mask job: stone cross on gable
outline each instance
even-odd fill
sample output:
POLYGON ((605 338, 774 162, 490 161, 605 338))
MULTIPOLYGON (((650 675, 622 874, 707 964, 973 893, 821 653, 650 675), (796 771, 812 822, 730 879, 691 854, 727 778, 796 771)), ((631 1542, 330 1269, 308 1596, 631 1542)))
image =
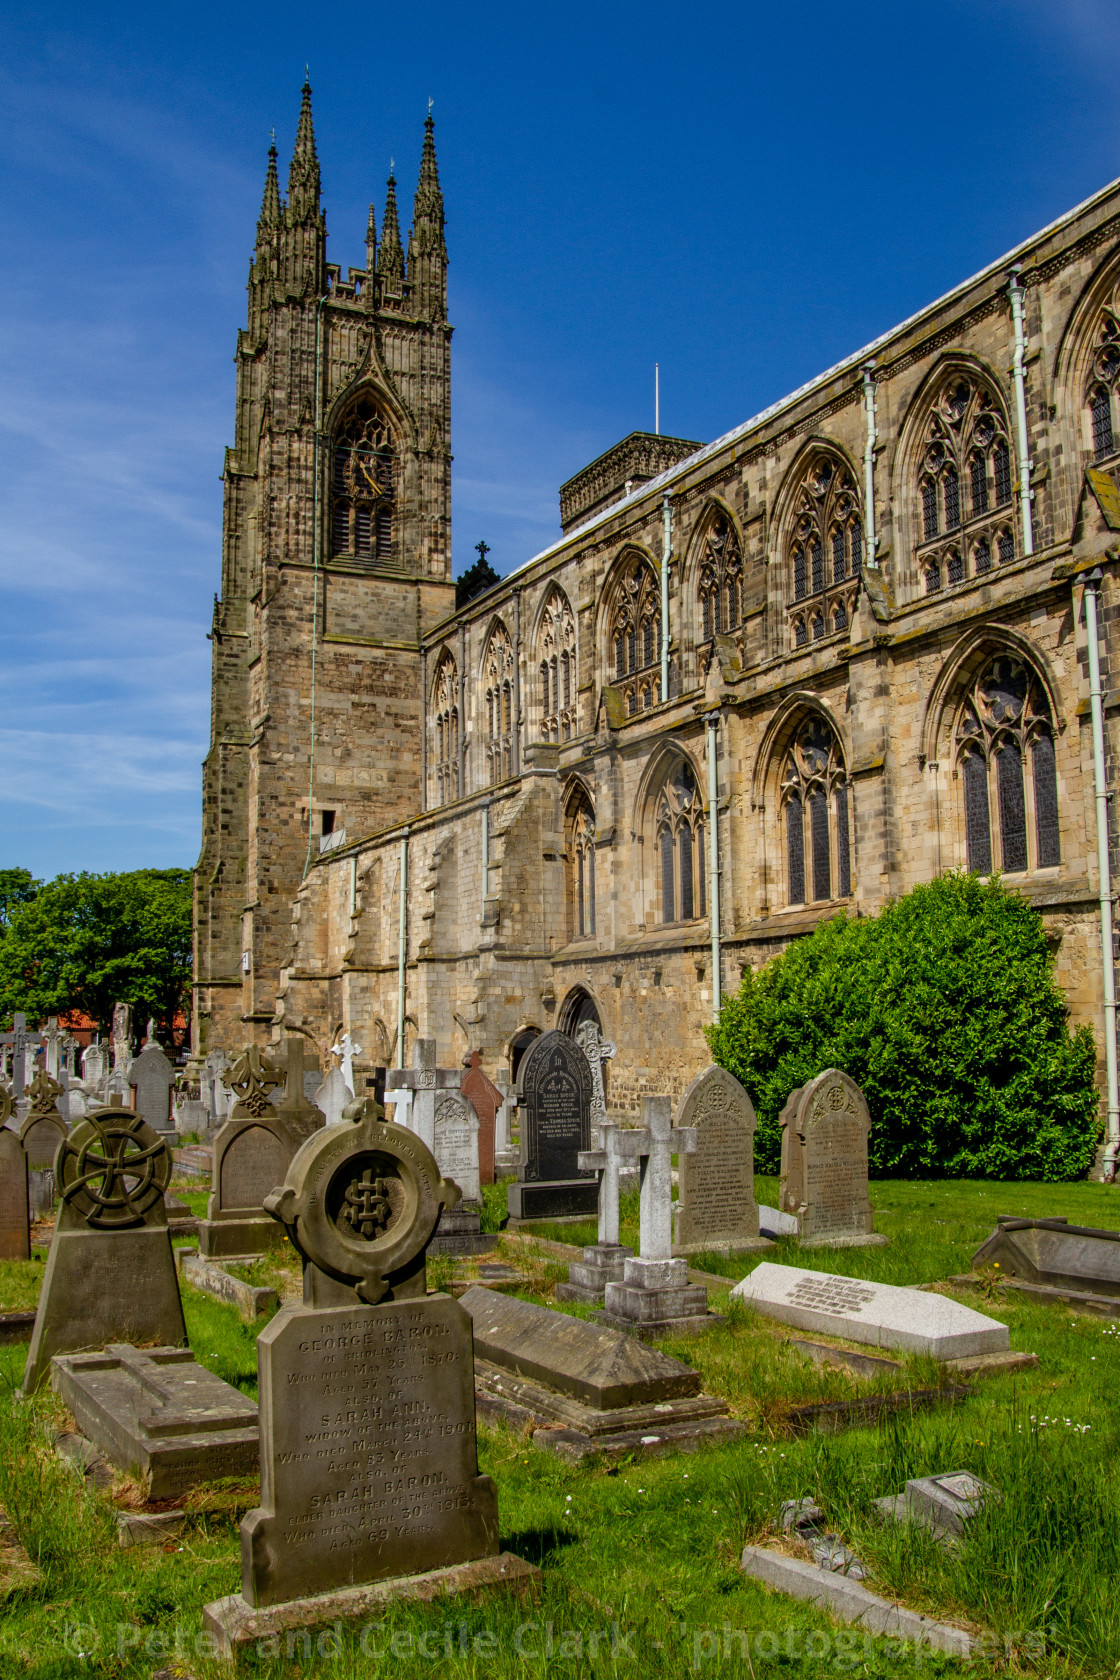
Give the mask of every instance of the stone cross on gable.
POLYGON ((0 1044, 11 1047, 12 1059, 11 1089, 13 1098, 17 1099, 23 1095, 27 1085, 27 1053, 29 1046, 33 1053, 44 1041, 38 1033, 27 1033, 25 1013, 17 1012, 13 1014, 13 1030, 9 1033, 0 1035, 0 1044))
POLYGON ((616 1046, 602 1038, 598 1025, 592 1021, 583 1021, 576 1029, 575 1038, 588 1060, 591 1070, 593 1091, 590 1118, 593 1125, 608 1120, 602 1064, 616 1055, 616 1046))
POLYGON ((460 1069, 440 1069, 436 1065, 436 1039, 416 1038, 414 1045, 414 1063, 411 1069, 393 1069, 388 1072, 386 1082, 386 1101, 397 1104, 393 1118, 417 1134, 431 1151, 435 1154, 435 1115, 437 1091, 451 1089, 458 1091, 461 1079, 460 1069))
POLYGON ((334 1046, 331 1047, 330 1054, 338 1059, 340 1072, 351 1096, 355 1095, 353 1060, 362 1053, 362 1047, 354 1041, 348 1032, 344 1032, 339 1037, 334 1046))
POLYGON ((694 1153, 698 1146, 697 1128, 672 1126, 672 1098, 662 1095, 642 1097, 642 1115, 645 1123, 640 1129, 619 1128, 618 1147, 621 1156, 640 1161, 640 1256, 642 1260, 669 1261, 672 1257, 672 1188, 671 1155, 694 1153))

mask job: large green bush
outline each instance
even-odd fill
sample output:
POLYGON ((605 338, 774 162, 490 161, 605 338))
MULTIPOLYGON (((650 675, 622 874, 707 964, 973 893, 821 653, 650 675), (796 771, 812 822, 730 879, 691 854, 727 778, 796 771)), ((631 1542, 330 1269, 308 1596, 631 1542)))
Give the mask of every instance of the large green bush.
POLYGON ((760 1172, 779 1171, 781 1111, 790 1091, 831 1065, 846 1071, 864 1090, 872 1118, 870 1166, 876 1176, 960 1177, 1062 1181, 1084 1176, 1092 1161, 1100 1127, 1094 1038, 1086 1026, 1070 1034, 1067 1008, 1054 979, 1040 914, 1016 894, 971 875, 951 874, 909 893, 872 918, 831 918, 757 972, 745 971, 739 995, 728 1000, 708 1033, 715 1060, 737 1075, 758 1109, 756 1160, 760 1172))

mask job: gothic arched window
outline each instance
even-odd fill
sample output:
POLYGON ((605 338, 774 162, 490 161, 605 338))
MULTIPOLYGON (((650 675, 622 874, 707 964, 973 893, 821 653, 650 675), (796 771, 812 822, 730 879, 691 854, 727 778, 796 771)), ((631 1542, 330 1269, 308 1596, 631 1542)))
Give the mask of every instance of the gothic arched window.
POLYGON ((791 618, 790 634, 794 647, 847 627, 854 604, 851 582, 859 577, 862 565, 863 538, 859 499, 851 474, 829 456, 820 455, 809 465, 795 498, 792 531, 788 552, 794 604, 822 594, 824 598, 809 620, 809 632, 800 613, 791 618), (837 601, 836 589, 848 585, 843 598, 837 601))
POLYGON ((712 521, 705 535, 699 573, 699 593, 702 627, 701 642, 709 642, 715 635, 736 631, 741 625, 743 573, 740 544, 730 520, 720 512, 712 521))
MULTIPOLYGON (((963 581, 968 574, 965 555, 971 555, 974 573, 991 568, 994 522, 1012 497, 1011 460, 1003 409, 994 394, 982 381, 956 373, 947 377, 937 395, 926 424, 925 443, 919 467, 921 518, 918 571, 927 593, 963 581), (978 563, 986 555, 987 567, 978 563)), ((1001 564, 1014 557, 1014 544, 1007 530, 1010 547, 999 541, 997 551, 1001 564)))
POLYGON ((968 869, 986 875, 996 866, 1008 873, 1054 866, 1061 862, 1054 736, 1050 707, 1041 683, 1031 667, 1012 655, 1000 655, 981 671, 962 704, 956 727, 956 762, 963 789, 965 835, 968 869))
POLYGON ((574 615, 567 599, 558 588, 550 596, 541 619, 537 647, 540 688, 540 739, 553 742, 571 740, 575 732, 576 648, 574 615))
POLYGON ((443 805, 459 797, 459 746, 460 728, 457 662, 446 649, 439 661, 433 688, 432 723, 438 804, 443 805))
POLYGON ((391 430, 371 397, 365 395, 353 406, 335 434, 331 455, 331 552, 334 556, 372 563, 390 563, 393 556, 393 533, 397 470, 397 460, 391 430))
POLYGON ((622 690, 626 714, 631 716, 657 702, 656 684, 648 679, 642 682, 640 674, 653 669, 660 660, 661 621, 659 584, 651 566, 643 559, 637 558, 628 564, 618 587, 611 617, 609 634, 614 681, 622 690))
POLYGON ((1086 377, 1084 400, 1087 407, 1093 457, 1097 462, 1116 454, 1115 405, 1120 378, 1120 301, 1115 290, 1100 311, 1094 335, 1091 359, 1086 377))
POLYGON ((782 808, 786 842, 787 900, 792 905, 851 896, 851 884, 848 779, 835 734, 821 718, 812 717, 801 726, 787 754, 781 773, 782 808))
POLYGON ((595 817, 589 801, 583 796, 570 817, 569 837, 571 926, 571 936, 581 938, 593 936, 596 931, 595 836, 595 817))
POLYGON ((504 625, 499 622, 492 629, 483 663, 483 675, 486 728, 487 782, 492 785, 510 778, 514 773, 514 757, 515 663, 511 638, 504 625))
POLYGON ((660 918, 663 923, 692 920, 707 913, 704 839, 706 830, 697 781, 691 766, 681 759, 673 765, 654 803, 654 833, 659 881, 660 918))

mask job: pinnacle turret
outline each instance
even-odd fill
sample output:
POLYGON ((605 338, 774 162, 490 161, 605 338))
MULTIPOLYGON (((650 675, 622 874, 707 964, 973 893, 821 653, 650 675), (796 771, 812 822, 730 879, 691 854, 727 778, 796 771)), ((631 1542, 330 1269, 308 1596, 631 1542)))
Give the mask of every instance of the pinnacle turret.
POLYGON ((434 143, 434 124, 430 109, 425 124, 425 133, 408 250, 408 274, 413 309, 417 315, 442 320, 446 315, 446 277, 447 255, 444 233, 444 207, 434 143))
POLYGON ((279 227, 282 215, 282 205, 279 191, 277 167, 277 149, 274 142, 269 147, 266 179, 260 215, 258 223, 258 245, 279 227))
POLYGON ((301 106, 296 139, 289 172, 288 203, 289 222, 306 222, 317 216, 320 208, 320 174, 314 135, 310 83, 305 81, 302 89, 301 106))
POLYGON ((376 272, 381 282, 382 297, 391 296, 398 298, 403 294, 404 260, 400 236, 396 195, 396 180, 392 171, 387 182, 385 210, 383 219, 381 245, 376 272))
POLYGON ((375 211, 374 205, 370 203, 366 234, 367 272, 372 282, 376 270, 377 238, 375 211))

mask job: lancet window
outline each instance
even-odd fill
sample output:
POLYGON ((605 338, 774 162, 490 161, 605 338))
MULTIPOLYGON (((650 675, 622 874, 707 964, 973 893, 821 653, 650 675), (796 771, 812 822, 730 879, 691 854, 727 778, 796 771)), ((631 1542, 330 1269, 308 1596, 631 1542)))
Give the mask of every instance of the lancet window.
POLYGON ((459 764, 460 722, 457 666, 452 655, 446 650, 439 663, 433 688, 432 725, 434 738, 437 803, 442 805, 459 797, 459 764))
POLYGON ((812 717, 800 727, 783 764, 781 775, 781 804, 786 846, 788 904, 793 905, 849 897, 851 892, 850 800, 848 779, 836 735, 822 718, 812 717))
POLYGON ((1015 546, 1011 516, 1012 486, 1011 452, 1005 415, 995 394, 980 380, 954 373, 945 380, 928 417, 919 468, 920 536, 918 546, 918 572, 927 595, 985 572, 1014 558, 1015 546))
POLYGON ((577 686, 575 622, 571 607, 566 597, 558 590, 551 595, 543 613, 538 636, 540 727, 540 739, 553 742, 571 740, 575 733, 575 695, 577 686))
POLYGON ((497 623, 491 632, 484 661, 483 677, 486 730, 487 780, 491 785, 507 779, 514 774, 515 661, 511 637, 503 624, 497 623))
POLYGON ((331 553, 335 556, 371 564, 392 562, 397 461, 391 430, 370 396, 357 401, 336 433, 331 452, 331 553))
POLYGON ((1087 379, 1085 394, 1094 460, 1100 461, 1117 454, 1116 411, 1117 390, 1120 383, 1120 300, 1115 293, 1102 310, 1095 331, 1093 352, 1087 379))
POLYGON ((655 801, 654 814, 655 851, 659 880, 660 919, 664 923, 688 921, 706 914, 707 885, 705 871, 705 819, 696 778, 690 765, 679 759, 667 777, 655 801))
POLYGON ((985 875, 997 867, 1008 873, 1055 866, 1061 861, 1054 734, 1050 707, 1042 685, 1032 668, 1012 655, 1001 655, 988 664, 973 684, 961 708, 956 729, 956 767, 962 790, 968 868, 985 875))
POLYGON ((627 716, 649 709, 659 700, 658 669, 661 652, 661 625, 659 584, 652 568, 641 558, 628 565, 618 590, 610 623, 610 644, 615 684, 622 689, 627 716))
POLYGON ((595 819, 591 804, 582 797, 571 816, 569 834, 570 898, 571 905, 572 937, 585 938, 596 933, 595 828, 595 819))
POLYGON ((711 523, 705 535, 699 573, 699 593, 702 642, 710 642, 715 635, 734 632, 740 627, 742 615, 743 564, 740 544, 731 521, 724 514, 718 514, 711 523))
POLYGON ((791 584, 790 639, 794 648, 847 629, 853 612, 857 585, 863 562, 863 528, 858 495, 850 472, 823 453, 812 461, 805 474, 795 500, 788 559, 791 584))

